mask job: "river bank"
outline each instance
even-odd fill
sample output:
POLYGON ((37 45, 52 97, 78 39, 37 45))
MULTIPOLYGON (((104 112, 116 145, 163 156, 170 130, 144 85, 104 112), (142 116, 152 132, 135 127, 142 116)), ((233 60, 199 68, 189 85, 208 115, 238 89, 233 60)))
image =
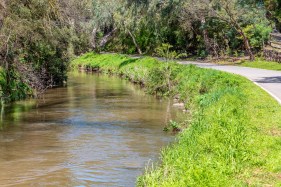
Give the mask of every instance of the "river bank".
POLYGON ((281 123, 280 119, 281 113, 281 107, 264 91, 243 77, 213 70, 201 69, 191 65, 186 66, 173 63, 164 63, 149 57, 138 59, 133 59, 124 55, 105 54, 101 55, 89 53, 71 62, 71 68, 85 68, 89 70, 119 75, 135 83, 142 84, 148 93, 164 96, 178 96, 180 101, 185 103, 185 108, 191 111, 192 121, 184 125, 189 127, 179 134, 175 144, 163 150, 161 156, 162 164, 147 170, 145 174, 138 179, 138 186, 203 186, 268 185, 280 185, 281 166, 281 156, 279 152, 281 145, 281 123))

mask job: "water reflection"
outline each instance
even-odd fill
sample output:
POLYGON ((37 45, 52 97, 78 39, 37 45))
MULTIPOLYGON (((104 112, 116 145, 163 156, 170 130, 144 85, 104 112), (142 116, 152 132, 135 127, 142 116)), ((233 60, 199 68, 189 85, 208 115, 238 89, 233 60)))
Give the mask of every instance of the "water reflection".
POLYGON ((134 186, 136 178, 142 172, 145 165, 150 159, 156 159, 161 147, 165 145, 171 140, 171 136, 162 131, 168 116, 174 116, 175 111, 169 109, 167 101, 162 101, 146 95, 137 87, 123 80, 111 77, 76 73, 71 73, 68 87, 49 90, 41 99, 35 100, 22 101, 2 109, 0 139, 0 186, 134 186))

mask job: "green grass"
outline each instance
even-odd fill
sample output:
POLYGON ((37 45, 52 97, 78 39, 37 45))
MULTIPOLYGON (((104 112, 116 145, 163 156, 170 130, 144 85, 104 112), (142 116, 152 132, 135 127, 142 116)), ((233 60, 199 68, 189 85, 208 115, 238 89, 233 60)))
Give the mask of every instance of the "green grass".
POLYGON ((281 71, 281 63, 276 62, 268 61, 261 59, 260 60, 259 58, 254 61, 245 61, 240 64, 240 66, 256 68, 262 69, 273 70, 281 71))
POLYGON ((177 187, 184 186, 281 186, 281 178, 281 106, 264 91, 243 77, 213 70, 201 69, 191 65, 187 66, 171 63, 160 62, 152 58, 133 59, 123 55, 116 55, 108 54, 98 55, 90 53, 75 60, 69 65, 73 68, 82 67, 93 67, 98 69, 102 72, 116 74, 137 83, 145 85, 146 91, 153 94, 172 96, 178 94, 192 114, 192 120, 186 129, 178 135, 177 140, 173 145, 163 149, 161 156, 161 164, 152 167, 148 167, 146 171, 137 181, 137 186, 173 186, 177 187))

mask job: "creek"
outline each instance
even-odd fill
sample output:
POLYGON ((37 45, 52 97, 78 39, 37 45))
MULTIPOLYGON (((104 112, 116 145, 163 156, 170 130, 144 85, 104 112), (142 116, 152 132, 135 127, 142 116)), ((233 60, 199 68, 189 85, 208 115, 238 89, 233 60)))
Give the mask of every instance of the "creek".
POLYGON ((17 102, 5 107, 1 111, 0 128, 0 186, 119 186, 134 186, 137 178, 142 173, 149 162, 156 162, 162 148, 174 139, 172 135, 162 131, 169 120, 176 116, 177 111, 171 107, 169 101, 158 99, 153 96, 148 95, 139 87, 119 78, 103 75, 80 73, 69 73, 68 86, 48 90, 40 99, 31 99, 17 102))

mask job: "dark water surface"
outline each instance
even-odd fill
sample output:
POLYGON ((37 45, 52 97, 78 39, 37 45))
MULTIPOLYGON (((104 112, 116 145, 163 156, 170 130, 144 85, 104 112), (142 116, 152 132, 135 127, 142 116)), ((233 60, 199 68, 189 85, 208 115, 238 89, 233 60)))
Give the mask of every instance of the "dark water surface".
POLYGON ((0 123, 0 186, 73 186, 134 186, 137 176, 142 173, 146 164, 150 161, 158 158, 161 147, 166 145, 172 140, 172 136, 162 131, 166 123, 175 113, 170 107, 168 101, 158 100, 154 97, 146 95, 142 90, 126 81, 117 78, 79 73, 70 73, 68 87, 49 90, 41 99, 18 102, 1 110, 0 123))

